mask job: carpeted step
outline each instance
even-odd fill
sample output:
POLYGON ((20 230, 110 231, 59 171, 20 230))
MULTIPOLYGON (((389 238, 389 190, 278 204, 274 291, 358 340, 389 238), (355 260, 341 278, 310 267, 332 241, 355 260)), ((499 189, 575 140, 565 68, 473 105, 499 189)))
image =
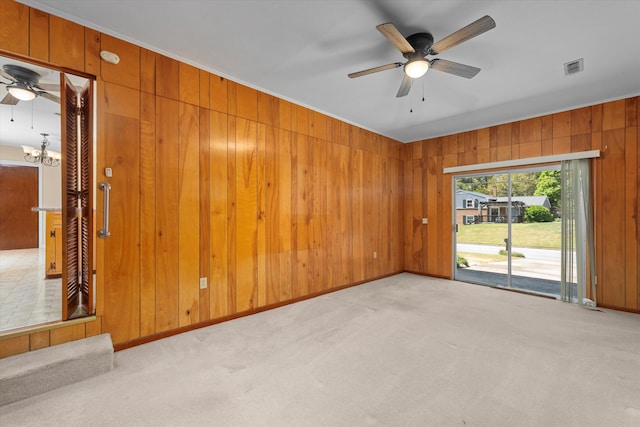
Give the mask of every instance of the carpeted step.
POLYGON ((103 334, 92 337, 0 359, 0 406, 15 402, 33 396, 113 370, 114 352, 110 334, 103 334))

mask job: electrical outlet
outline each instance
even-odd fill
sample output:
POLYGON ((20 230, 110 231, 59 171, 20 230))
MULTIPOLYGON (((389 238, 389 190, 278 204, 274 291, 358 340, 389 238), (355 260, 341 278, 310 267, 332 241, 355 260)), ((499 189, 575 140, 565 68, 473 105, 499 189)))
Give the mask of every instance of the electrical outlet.
POLYGON ((373 258, 376 259, 377 257, 377 252, 374 251, 373 254, 373 258))
POLYGON ((422 218, 422 224, 428 224, 428 218, 422 218))
POLYGON ((202 289, 206 289, 207 287, 207 278, 205 277, 201 277, 199 281, 199 288, 202 289))

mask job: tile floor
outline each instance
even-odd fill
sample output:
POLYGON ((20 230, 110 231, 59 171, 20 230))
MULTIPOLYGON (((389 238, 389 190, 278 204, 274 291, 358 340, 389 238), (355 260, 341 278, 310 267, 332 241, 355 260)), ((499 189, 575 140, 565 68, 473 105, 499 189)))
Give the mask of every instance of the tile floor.
POLYGON ((0 331, 54 321, 61 320, 62 313, 61 300, 61 278, 44 280, 45 275, 44 248, 40 249, 30 249, 8 250, 0 251, 0 331))

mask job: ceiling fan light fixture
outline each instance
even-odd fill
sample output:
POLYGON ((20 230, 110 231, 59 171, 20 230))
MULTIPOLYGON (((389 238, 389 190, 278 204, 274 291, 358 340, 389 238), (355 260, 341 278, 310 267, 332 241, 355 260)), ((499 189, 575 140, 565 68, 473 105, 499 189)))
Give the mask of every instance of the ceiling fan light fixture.
POLYGON ((22 83, 16 83, 16 85, 7 87, 8 92, 14 97, 22 101, 31 101, 36 97, 36 93, 22 83))
POLYGON ((422 57, 419 57, 414 59, 409 60, 404 66, 404 71, 407 76, 415 79, 421 77, 426 74, 429 68, 429 61, 422 57))

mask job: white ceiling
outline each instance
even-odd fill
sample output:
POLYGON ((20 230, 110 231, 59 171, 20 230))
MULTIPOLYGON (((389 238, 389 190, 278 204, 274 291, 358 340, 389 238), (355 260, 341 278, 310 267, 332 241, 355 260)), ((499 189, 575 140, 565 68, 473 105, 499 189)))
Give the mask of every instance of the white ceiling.
POLYGON ((263 0, 187 0, 177 1, 161 0, 96 1, 76 0, 26 0, 22 2, 178 59, 234 80, 403 142, 408 142, 497 124, 640 94, 640 1, 508 0, 263 0), (436 41, 485 15, 491 15, 497 24, 496 28, 443 53, 438 57, 482 68, 481 72, 470 80, 432 70, 415 82, 409 97, 395 98, 402 77, 401 68, 353 79, 346 78, 348 73, 405 59, 375 28, 379 23, 392 22, 406 36, 418 32, 431 32, 436 41), (584 72, 565 77, 563 64, 584 57, 584 72))

